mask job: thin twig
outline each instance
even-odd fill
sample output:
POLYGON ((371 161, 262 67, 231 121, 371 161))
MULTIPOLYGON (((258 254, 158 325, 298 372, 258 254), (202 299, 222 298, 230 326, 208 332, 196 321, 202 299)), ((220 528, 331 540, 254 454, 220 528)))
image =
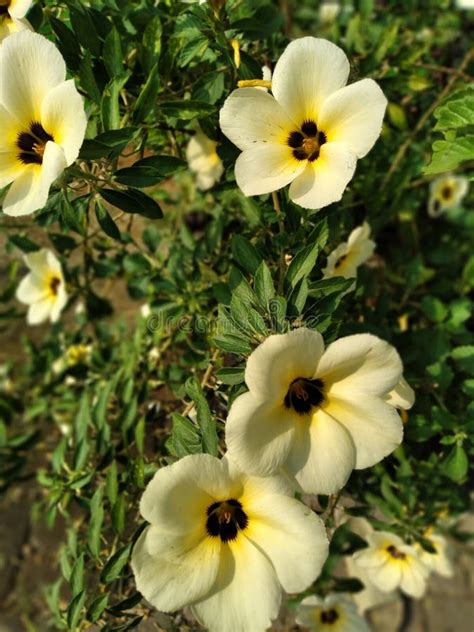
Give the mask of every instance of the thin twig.
MULTIPOLYGON (((207 385, 210 377, 214 368, 213 364, 217 358, 219 354, 219 350, 216 349, 213 354, 209 362, 209 364, 202 378, 201 383, 201 388, 204 389, 207 385)), ((190 414, 194 407, 194 402, 189 402, 183 411, 182 416, 186 417, 186 416, 190 414)))
POLYGON ((385 188, 387 184, 403 159, 414 138, 423 127, 433 112, 447 95, 458 78, 459 71, 462 73, 469 63, 474 54, 474 49, 470 49, 466 54, 460 66, 457 74, 453 74, 448 81, 445 87, 425 113, 422 115, 417 124, 411 133, 400 147, 391 166, 382 182, 382 188, 385 188))

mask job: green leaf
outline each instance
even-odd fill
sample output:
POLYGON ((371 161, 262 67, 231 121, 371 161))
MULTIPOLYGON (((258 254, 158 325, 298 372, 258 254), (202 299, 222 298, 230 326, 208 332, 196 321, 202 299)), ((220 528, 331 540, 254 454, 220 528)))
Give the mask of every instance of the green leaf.
POLYGON ((114 459, 110 465, 107 471, 106 482, 106 494, 110 504, 112 506, 115 504, 118 496, 118 479, 117 464, 114 459))
POLYGON ((25 253, 36 252, 41 248, 27 237, 20 235, 8 235, 8 241, 25 253))
POLYGON ((466 127, 474 124, 474 87, 471 85, 454 93, 449 97, 439 106, 435 110, 434 115, 437 120, 436 126, 434 128, 435 131, 443 131, 449 129, 454 129, 466 127))
POLYGON ((235 385, 240 384, 244 382, 244 368, 238 367, 226 367, 217 371, 216 374, 217 379, 221 380, 224 384, 231 385, 235 385))
POLYGON ((101 54, 101 44, 93 21, 87 9, 83 7, 70 7, 70 18, 71 24, 78 41, 85 50, 90 52, 95 56, 99 58, 101 54))
POLYGON ((463 345, 455 348, 452 352, 452 356, 460 369, 474 376, 474 345, 463 345))
POLYGON ((234 235, 231 242, 232 253, 237 263, 244 269, 251 274, 255 274, 257 269, 262 262, 262 257, 251 243, 244 237, 240 235, 234 235))
POLYGON ((448 313, 447 309, 444 305, 438 298, 431 296, 424 296, 421 303, 421 307, 427 318, 434 322, 442 322, 446 317, 448 313))
POLYGON ((455 445, 442 463, 442 467, 444 472, 449 478, 455 482, 461 482, 467 474, 469 462, 465 451, 461 445, 455 445))
POLYGON ((301 279, 309 275, 315 265, 319 250, 319 244, 316 242, 301 249, 292 260, 287 270, 285 278, 285 283, 293 290, 301 279))
POLYGON ((146 82, 143 87, 135 104, 133 114, 133 118, 135 122, 139 123, 143 121, 151 114, 153 114, 155 108, 156 100, 160 86, 160 79, 158 67, 158 64, 156 63, 149 74, 146 82))
POLYGON ((141 52, 141 61, 144 71, 145 76, 149 75, 155 65, 159 60, 161 52, 161 47, 162 25, 159 16, 155 15, 148 23, 145 29, 142 42, 143 48, 141 52))
POLYGON ((121 494, 120 496, 118 496, 116 501, 112 508, 112 524, 114 529, 118 535, 122 534, 125 527, 125 503, 124 498, 121 494))
POLYGON ((270 270, 264 261, 262 261, 255 272, 254 289, 261 306, 265 309, 268 309, 269 301, 275 297, 275 290, 270 270))
POLYGON ((199 430, 190 420, 177 413, 172 413, 171 416, 173 424, 171 437, 173 450, 176 456, 181 457, 185 456, 189 454, 202 453, 202 445, 199 430))
POLYGON ((108 561, 101 572, 101 581, 107 584, 110 583, 119 577, 122 571, 128 562, 133 544, 129 544, 119 549, 108 561))
POLYGON ((108 605, 109 593, 104 593, 95 599, 89 606, 86 614, 87 618, 90 622, 94 622, 98 620, 107 606, 108 605))
POLYGON ((462 162, 474 159, 474 134, 467 134, 464 136, 457 137, 451 140, 438 140, 433 143, 433 154, 431 163, 423 169, 423 174, 430 175, 453 170, 457 168, 462 162))
POLYGON ((113 27, 108 34, 104 42, 103 53, 103 59, 110 78, 114 78, 123 72, 122 52, 121 39, 119 34, 115 27, 113 27))
POLYGON ((77 631, 77 624, 79 620, 80 615, 86 599, 86 594, 84 590, 74 597, 74 599, 70 603, 68 607, 67 614, 67 623, 69 630, 73 631, 77 631))
POLYGON ((84 590, 84 556, 82 553, 76 560, 72 568, 70 579, 70 585, 72 596, 75 597, 84 590))
POLYGON ((88 531, 88 543, 89 549, 94 557, 98 558, 100 551, 100 540, 103 521, 104 517, 103 500, 103 492, 101 487, 96 489, 96 490, 91 500, 90 507, 90 519, 88 531))
POLYGON ((104 130, 107 131, 120 128, 120 115, 119 98, 120 92, 127 82, 130 76, 130 72, 126 72, 112 79, 105 87, 101 101, 101 119, 104 130))
POLYGON ((154 199, 137 189, 129 188, 128 189, 119 191, 111 189, 100 189, 100 195, 110 204, 128 213, 137 214, 142 215, 151 219, 161 219, 163 214, 159 205, 154 199))
POLYGON ((202 389, 199 383, 195 377, 190 377, 185 384, 185 389, 188 396, 192 399, 196 406, 197 420, 201 433, 203 450, 212 455, 217 456, 218 452, 218 444, 216 423, 211 413, 209 406, 202 389))
POLYGON ((61 208, 61 216, 66 226, 71 229, 82 235, 84 234, 84 226, 81 220, 81 216, 78 212, 73 206, 66 193, 61 194, 60 210, 61 208))
POLYGON ((115 240, 120 241, 121 237, 120 232, 117 226, 104 206, 99 199, 96 198, 95 203, 95 214, 98 222, 100 226, 107 235, 115 240))
POLYGON ((54 17, 48 12, 48 18, 55 35, 56 35, 58 47, 66 62, 68 68, 75 71, 79 68, 81 57, 81 51, 76 37, 72 31, 60 20, 54 17))
POLYGON ((83 55, 80 64, 79 71, 79 75, 82 88, 84 89, 91 100, 98 105, 101 103, 102 95, 96 80, 93 67, 93 61, 90 53, 87 49, 83 55))
POLYGON ((205 102, 188 100, 189 101, 172 101, 162 102, 160 105, 160 112, 166 117, 184 120, 192 120, 201 117, 206 117, 216 112, 216 107, 213 105, 205 102))

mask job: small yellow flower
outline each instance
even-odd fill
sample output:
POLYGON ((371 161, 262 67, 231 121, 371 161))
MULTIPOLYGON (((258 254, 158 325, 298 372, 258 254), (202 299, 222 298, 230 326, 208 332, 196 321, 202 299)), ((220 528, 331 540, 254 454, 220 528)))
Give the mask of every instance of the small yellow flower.
POLYGON ((32 30, 31 26, 25 17, 32 4, 32 0, 0 0, 0 43, 11 34, 25 29, 32 30))
POLYGON ((138 590, 159 610, 172 612, 190 604, 198 620, 212 632, 264 632, 278 614, 282 592, 299 592, 309 587, 319 574, 328 554, 328 541, 322 521, 306 506, 290 496, 286 483, 280 478, 255 478, 238 471, 227 457, 221 460, 204 453, 187 456, 170 466, 160 469, 145 490, 140 505, 141 514, 150 523, 135 545, 132 557, 132 566, 138 590))
POLYGON ((367 536, 368 548, 358 551, 353 557, 356 565, 365 571, 370 580, 376 587, 385 592, 390 592, 398 587, 409 596, 418 598, 422 597, 425 591, 427 578, 429 574, 429 569, 421 560, 417 549, 407 544, 398 536, 392 533, 380 531, 374 531, 367 536))
POLYGON ((469 182, 467 178, 463 176, 444 175, 433 180, 430 186, 430 192, 428 206, 428 212, 429 216, 434 218, 438 217, 447 211, 460 205, 463 199, 467 193, 469 188, 469 182))
POLYGON ((66 81, 66 68, 62 56, 52 43, 40 35, 25 30, 8 37, 0 47, 0 136, 0 189, 11 184, 3 202, 3 213, 15 216, 30 214, 46 204, 51 184, 77 157, 85 135, 86 119, 82 97, 78 93, 72 80, 66 81))
POLYGON ((299 625, 304 626, 312 632, 369 632, 369 628, 367 623, 363 617, 358 614, 356 604, 348 596, 337 593, 329 595, 323 599, 316 596, 309 596, 302 600, 296 611, 296 621, 299 625))
POLYGON ((29 254, 24 257, 25 262, 31 272, 19 283, 16 296, 19 301, 30 306, 27 315, 27 322, 31 325, 39 324, 49 319, 52 322, 56 322, 68 299, 61 265, 53 252, 47 249, 29 254))
POLYGON ((375 242, 370 239, 370 225, 365 221, 364 224, 353 230, 349 236, 348 241, 342 243, 333 251, 329 255, 327 261, 327 266, 323 270, 323 279, 341 276, 347 279, 357 277, 357 268, 370 258, 374 251, 376 246, 375 242))
POLYGON ((188 144, 186 152, 187 161, 191 170, 197 174, 197 185, 200 190, 207 190, 213 187, 220 179, 224 170, 223 164, 216 151, 217 143, 205 136, 202 131, 198 131, 191 139, 188 144))

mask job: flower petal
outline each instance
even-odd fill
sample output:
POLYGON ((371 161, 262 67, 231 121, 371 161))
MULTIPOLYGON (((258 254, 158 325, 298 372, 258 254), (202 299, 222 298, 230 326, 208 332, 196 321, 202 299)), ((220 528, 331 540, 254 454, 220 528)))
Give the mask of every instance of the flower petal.
POLYGON ((402 571, 402 575, 400 584, 400 588, 407 594, 416 598, 421 598, 425 592, 426 588, 426 579, 429 573, 428 569, 420 562, 412 557, 409 561, 404 564, 402 571))
POLYGON ((372 582, 383 592, 390 592, 399 586, 404 572, 402 569, 402 564, 398 561, 392 561, 388 560, 381 566, 370 569, 369 576, 372 582))
POLYGON ((346 84, 349 73, 349 62, 343 50, 329 41, 312 37, 304 37, 293 41, 289 44, 279 59, 274 70, 272 80, 272 91, 276 99, 286 112, 299 126, 308 119, 318 122, 318 114, 326 98, 346 84))
POLYGON ((212 540, 208 538, 202 541, 180 558, 180 563, 172 563, 153 553, 153 545, 160 540, 162 534, 159 529, 148 527, 141 535, 133 549, 131 564, 134 574, 137 587, 144 597, 158 609, 167 612, 175 611, 207 594, 214 583, 218 572, 221 546, 218 539, 212 540))
POLYGON ((385 396, 399 383, 403 368, 399 355, 392 345, 371 334, 357 334, 341 338, 329 345, 321 359, 318 369, 318 375, 326 384, 331 385, 331 394, 347 398, 349 391, 359 396, 363 393, 372 394, 378 396, 385 396))
POLYGON ((254 495, 251 501, 245 504, 249 519, 249 526, 244 535, 261 548, 270 559, 276 570, 277 576, 286 592, 293 593, 302 591, 312 584, 319 575, 328 554, 328 540, 323 523, 306 505, 288 496, 262 493, 254 495))
POLYGON ((36 325, 41 323, 47 320, 50 316, 52 307, 53 307, 53 302, 50 297, 48 297, 43 299, 38 302, 33 303, 30 307, 27 314, 27 323, 30 325, 36 325))
POLYGON ((39 209, 43 208, 47 202, 50 186, 62 172, 66 166, 64 152, 60 146, 52 142, 48 142, 45 148, 42 165, 32 165, 25 169, 22 173, 12 184, 5 198, 3 205, 3 212, 8 215, 19 216, 30 214, 39 209))
POLYGON ((324 349, 323 338, 319 332, 304 327, 300 327, 285 334, 271 335, 251 353, 247 361, 245 373, 245 381, 250 390, 260 399, 277 400, 278 403, 282 403, 292 381, 300 377, 313 378, 324 349))
POLYGON ((87 122, 82 96, 78 92, 73 81, 69 80, 54 87, 45 97, 41 107, 41 122, 45 130, 53 136, 55 142, 63 148, 67 165, 72 164, 77 157, 84 139, 87 122))
POLYGON ((329 494, 335 493, 345 485, 355 465, 355 447, 350 435, 342 425, 332 418, 323 410, 318 410, 310 423, 302 419, 295 427, 295 434, 289 455, 284 467, 289 473, 294 476, 304 492, 308 493, 329 494))
POLYGON ((356 157, 348 145, 344 143, 325 143, 321 148, 319 159, 312 163, 306 163, 306 168, 302 174, 291 183, 289 194, 291 200, 304 208, 318 209, 340 200, 348 183, 353 176, 356 166, 356 157))
POLYGON ((414 405, 415 395, 413 389, 409 385, 403 376, 400 381, 390 393, 385 397, 385 401, 396 408, 405 409, 409 409, 414 405))
POLYGON ((241 487, 237 489, 229 474, 227 463, 205 454, 188 455, 172 465, 159 469, 146 488, 141 500, 140 507, 141 514, 147 521, 165 531, 172 533, 186 533, 205 526, 206 514, 206 508, 216 500, 223 500, 240 495, 241 487))
POLYGON ((16 298, 21 302, 25 304, 32 304, 42 300, 48 297, 49 293, 47 288, 39 277, 33 274, 29 274, 25 277, 24 277, 18 286, 16 293, 16 298))
POLYGON ((29 126, 31 122, 41 120, 41 105, 46 94, 57 85, 65 80, 66 72, 65 62, 57 48, 49 40, 42 36, 27 30, 23 30, 7 38, 3 43, 0 49, 0 102, 6 109, 17 117, 25 126, 29 126))
POLYGON ((11 0, 8 7, 8 11, 11 16, 18 19, 24 18, 29 10, 32 4, 32 0, 11 0))
POLYGON ((342 88, 330 96, 323 104, 318 121, 318 126, 324 131, 329 142, 346 143, 359 158, 364 157, 374 145, 380 134, 384 115, 387 104, 387 99, 376 82, 370 79, 364 79, 353 84, 342 88))
POLYGON ((256 144, 251 148, 247 149, 240 154, 235 165, 235 175, 237 184, 245 196, 259 195, 278 190, 293 181, 305 169, 306 161, 300 161, 294 158, 289 147, 284 145, 268 144, 256 144))
POLYGON ((58 293, 55 299, 53 306, 51 310, 50 318, 52 323, 57 322, 61 313, 66 305, 68 300, 68 296, 66 292, 64 287, 64 283, 58 288, 58 293))
POLYGON ((403 439, 403 425, 397 410, 380 399, 367 395, 355 397, 350 396, 346 399, 330 395, 326 412, 343 425, 350 435, 355 446, 356 454, 355 469, 362 469, 374 465, 393 452, 403 439))
POLYGON ((197 617, 210 632, 262 632, 270 626, 272 619, 277 617, 281 600, 281 587, 274 568, 262 551, 243 536, 234 544, 222 547, 220 564, 217 579, 207 598, 194 604, 193 610, 197 617))
POLYGON ((220 112, 220 126, 224 134, 241 150, 254 148, 256 143, 285 144, 289 134, 296 126, 277 102, 273 96, 258 88, 240 88, 231 93, 220 112))
POLYGON ((294 416, 282 406, 260 403, 251 391, 236 398, 231 407, 226 424, 226 442, 229 455, 243 471, 262 476, 267 476, 273 473, 284 463, 289 451, 294 430, 294 416))

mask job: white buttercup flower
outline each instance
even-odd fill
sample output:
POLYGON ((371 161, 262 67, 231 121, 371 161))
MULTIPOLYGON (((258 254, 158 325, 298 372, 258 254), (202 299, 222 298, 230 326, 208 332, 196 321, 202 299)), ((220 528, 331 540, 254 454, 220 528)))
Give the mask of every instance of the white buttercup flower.
POLYGON ((32 0, 0 0, 0 43, 7 37, 15 32, 27 29, 32 30, 31 26, 25 17, 32 4, 32 0))
POLYGON ((339 593, 335 593, 327 596, 323 599, 316 596, 309 596, 302 600, 296 611, 296 621, 299 625, 304 626, 312 632, 369 632, 369 626, 363 617, 358 614, 356 605, 351 599, 344 595, 339 593))
POLYGON ((299 592, 311 585, 320 572, 328 552, 328 543, 323 523, 308 507, 288 495, 286 484, 279 478, 258 479, 239 472, 227 458, 220 460, 209 455, 189 455, 173 465, 160 469, 146 488, 140 504, 141 515, 150 523, 135 545, 132 557, 132 566, 138 589, 159 611, 172 612, 190 604, 198 619, 212 632, 263 632, 278 614, 282 592, 299 592))
POLYGON ((192 137, 187 146, 186 155, 190 169, 197 174, 197 187, 202 190, 207 190, 213 187, 216 182, 221 178, 224 168, 216 150, 218 144, 199 131, 192 137))
POLYGON ((469 180, 464 176, 442 175, 431 182, 428 206, 428 212, 429 216, 434 218, 438 217, 447 211, 460 205, 460 204, 467 193, 469 188, 469 180))
POLYGON ((347 241, 342 243, 333 251, 329 255, 327 261, 327 266, 323 270, 323 277, 325 279, 337 276, 341 276, 347 279, 357 277, 357 268, 370 258, 374 251, 376 246, 375 242, 370 239, 370 227, 368 223, 364 221, 363 225, 358 227, 351 232, 347 241))
POLYGON ((341 9, 340 2, 336 1, 328 0, 321 3, 319 7, 319 19, 324 23, 328 24, 334 21, 338 15, 341 9))
POLYGON ((236 182, 246 196, 268 193, 290 184, 289 195, 291 200, 304 208, 318 209, 340 199, 355 170, 357 159, 367 154, 379 136, 387 101, 378 85, 372 79, 364 79, 348 86, 349 62, 343 50, 327 40, 305 37, 290 43, 276 64, 272 79, 272 95, 256 88, 246 87, 235 90, 227 99, 220 113, 220 124, 223 132, 242 152, 235 165, 236 182))
POLYGON ((226 425, 226 441, 230 456, 245 471, 266 477, 282 468, 297 481, 305 492, 327 494, 334 493, 345 485, 352 470, 370 467, 392 452, 401 442, 403 434, 402 422, 394 406, 410 407, 414 399, 413 391, 394 394, 402 378, 402 363, 396 350, 389 344, 370 334, 361 334, 344 337, 332 343, 325 350, 322 336, 314 330, 299 328, 285 334, 271 335, 248 358, 245 373, 245 380, 249 390, 235 400, 231 407, 226 425))
POLYGON ((416 549, 412 546, 408 545, 398 536, 389 532, 375 531, 367 536, 368 547, 354 554, 354 563, 365 571, 371 582, 381 590, 387 592, 399 588, 408 595, 417 598, 423 596, 426 588, 426 581, 430 571, 421 560, 416 549))
POLYGON ((414 547, 417 549, 420 560, 422 561, 429 570, 445 577, 452 577, 454 572, 449 553, 449 546, 447 540, 441 535, 429 532, 425 536, 433 546, 436 551, 432 553, 427 551, 418 544, 414 547))
POLYGON ((66 81, 66 68, 63 58, 55 46, 45 38, 29 31, 22 31, 9 36, 0 47, 0 128, 2 132, 0 139, 0 188, 12 183, 3 202, 3 213, 16 216, 30 214, 46 204, 51 184, 77 157, 84 138, 86 121, 82 97, 78 93, 72 80, 66 81))
POLYGON ((61 264, 51 250, 44 249, 24 256, 24 260, 31 272, 20 282, 15 295, 19 301, 30 306, 27 315, 28 324, 33 325, 41 323, 49 319, 52 322, 56 322, 68 299, 61 264))
POLYGON ((456 0, 456 6, 461 9, 464 10, 474 10, 474 0, 456 0))

